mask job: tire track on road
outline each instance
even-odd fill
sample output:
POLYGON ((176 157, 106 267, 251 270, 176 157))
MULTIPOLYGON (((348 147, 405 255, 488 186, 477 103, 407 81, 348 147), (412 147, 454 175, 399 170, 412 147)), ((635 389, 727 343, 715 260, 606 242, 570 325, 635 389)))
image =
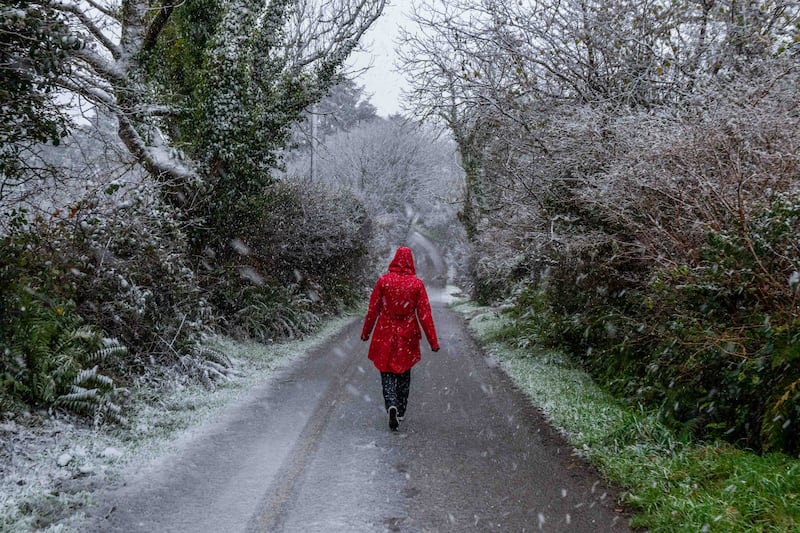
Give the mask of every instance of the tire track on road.
MULTIPOLYGON (((287 504, 291 502, 310 462, 318 451, 323 434, 334 410, 346 397, 346 383, 351 380, 358 366, 356 357, 349 355, 344 372, 334 379, 320 398, 316 409, 309 419, 298 440, 297 444, 288 457, 284 466, 276 477, 276 483, 271 486, 259 507, 259 512, 253 517, 246 531, 254 533, 279 531, 286 516, 287 504)), ((354 327, 350 325, 347 329, 354 327)))

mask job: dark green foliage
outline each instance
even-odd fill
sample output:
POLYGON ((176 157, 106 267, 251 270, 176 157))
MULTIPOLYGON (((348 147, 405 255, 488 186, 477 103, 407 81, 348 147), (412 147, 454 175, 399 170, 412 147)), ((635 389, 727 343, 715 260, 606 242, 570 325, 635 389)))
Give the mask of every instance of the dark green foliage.
POLYGON ((744 225, 710 235, 699 265, 681 272, 673 282, 680 327, 685 333, 680 347, 688 357, 684 375, 676 378, 677 388, 690 389, 682 383, 694 385, 704 394, 700 404, 687 410, 687 416, 702 417, 711 433, 723 433, 754 448, 800 450, 800 389, 800 302, 798 298, 798 278, 800 270, 800 203, 797 198, 777 197, 771 204, 753 213, 744 225))
POLYGON ((66 62, 71 52, 81 47, 82 43, 78 36, 72 33, 64 20, 51 9, 22 0, 11 0, 0 6, 0 102, 3 108, 0 123, 0 179, 16 179, 21 171, 21 151, 24 145, 34 142, 50 142, 57 144, 66 134, 68 120, 63 111, 50 100, 50 93, 54 90, 53 75, 68 69, 66 62))
POLYGON ((312 331, 319 324, 320 318, 314 311, 314 302, 297 291, 296 287, 281 288, 267 285, 257 286, 242 287, 228 329, 236 337, 256 340, 260 342, 272 342, 280 340, 299 338, 312 331))
POLYGON ((752 216, 745 226, 710 234, 698 263, 664 270, 621 254, 611 243, 587 250, 584 256, 564 257, 544 284, 519 296, 514 314, 524 335, 566 348, 607 387, 633 402, 658 408, 664 419, 696 436, 718 436, 757 450, 784 450, 795 454, 800 448, 800 313, 798 305, 798 272, 800 268, 800 202, 779 198, 752 216), (647 278, 647 272, 652 282, 640 287, 630 281, 647 278))
POLYGON ((39 219, 31 225, 18 225, 10 236, 2 239, 4 279, 9 280, 0 290, 16 293, 15 285, 23 285, 54 300, 74 302, 74 309, 88 324, 92 324, 130 348, 126 357, 116 360, 114 378, 124 382, 134 374, 144 372, 154 361, 169 367, 183 354, 193 349, 204 320, 212 325, 209 307, 201 297, 200 288, 187 260, 185 239, 170 210, 144 194, 126 207, 119 207, 112 213, 95 212, 93 205, 102 204, 101 199, 75 204, 68 212, 54 211, 49 220, 39 219))
POLYGON ((206 47, 213 37, 222 14, 222 9, 219 0, 188 0, 179 4, 170 17, 170 22, 164 29, 155 48, 147 59, 148 70, 156 81, 171 92, 180 103, 189 102, 202 81, 200 77, 206 53, 206 47))
POLYGON ((74 304, 38 294, 30 286, 5 279, 9 270, 5 264, 1 292, 5 302, 0 327, 0 359, 3 369, 0 383, 6 409, 16 401, 43 408, 60 407, 94 418, 95 425, 104 421, 125 422, 116 400, 117 390, 113 380, 99 371, 100 365, 109 365, 107 360, 125 356, 128 350, 117 341, 103 338, 99 329, 84 324, 74 308, 74 304))

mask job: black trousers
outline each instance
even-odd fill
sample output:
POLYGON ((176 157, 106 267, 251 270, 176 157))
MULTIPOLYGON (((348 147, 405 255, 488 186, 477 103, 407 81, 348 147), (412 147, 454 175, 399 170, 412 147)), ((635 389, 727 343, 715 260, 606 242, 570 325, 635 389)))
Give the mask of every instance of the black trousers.
POLYGON ((399 417, 404 417, 407 405, 410 387, 410 369, 402 374, 387 372, 381 372, 381 379, 385 406, 387 411, 391 405, 397 407, 399 417))

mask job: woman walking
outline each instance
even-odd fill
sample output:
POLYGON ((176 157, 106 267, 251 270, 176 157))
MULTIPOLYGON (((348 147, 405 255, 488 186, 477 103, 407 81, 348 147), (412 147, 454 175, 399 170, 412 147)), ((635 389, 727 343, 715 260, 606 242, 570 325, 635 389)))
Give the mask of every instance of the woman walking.
POLYGON ((420 342, 421 338, 420 323, 432 351, 438 351, 439 347, 428 297, 424 284, 416 275, 412 251, 406 247, 399 247, 389 266, 389 272, 379 278, 371 295, 368 309, 361 335, 362 341, 368 341, 374 325, 374 334, 369 349, 369 358, 381 374, 383 394, 391 431, 396 431, 405 415, 410 387, 410 369, 421 359, 420 342))

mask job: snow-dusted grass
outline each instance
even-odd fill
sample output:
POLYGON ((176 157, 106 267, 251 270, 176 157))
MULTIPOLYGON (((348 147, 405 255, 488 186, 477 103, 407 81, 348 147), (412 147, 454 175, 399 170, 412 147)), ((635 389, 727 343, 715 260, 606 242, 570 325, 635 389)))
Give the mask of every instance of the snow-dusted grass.
POLYGON ((509 343, 510 319, 495 310, 464 301, 452 307, 470 317, 470 329, 513 380, 577 450, 595 464, 610 481, 623 489, 622 500, 637 512, 632 524, 653 531, 675 532, 746 531, 781 532, 800 531, 800 460, 780 454, 760 456, 719 442, 701 443, 681 439, 659 422, 653 413, 634 409, 599 388, 587 374, 576 367, 561 353, 532 347, 518 348, 509 343))
MULTIPOLYGON (((449 307, 455 309, 464 314, 469 316, 478 313, 486 313, 486 308, 479 306, 462 293, 460 289, 454 286, 448 285, 445 290, 449 299, 449 307)), ((475 323, 475 327, 477 327, 477 323, 475 323)))
POLYGON ((125 470, 149 463, 172 450, 172 443, 184 432, 209 420, 222 408, 239 398, 254 386, 269 379, 273 371, 302 356, 331 337, 353 319, 351 315, 328 322, 312 336, 293 342, 269 345, 236 342, 226 338, 216 337, 206 340, 209 347, 222 351, 234 360, 236 376, 212 390, 197 384, 174 384, 168 391, 144 385, 133 389, 127 408, 129 427, 93 429, 73 418, 53 418, 37 413, 14 419, 5 414, 0 425, 0 532, 34 531, 61 532, 71 531, 70 522, 81 517, 81 510, 92 498, 95 490, 119 479, 125 470))
POLYGON ((619 427, 624 421, 623 411, 613 397, 599 389, 585 372, 570 366, 564 355, 554 351, 543 351, 533 355, 530 350, 516 348, 491 340, 507 326, 507 320, 502 314, 475 305, 465 304, 457 307, 459 311, 473 313, 469 328, 481 339, 490 341, 486 347, 491 355, 498 359, 502 367, 565 436, 579 449, 589 449, 591 444, 602 440, 610 429, 619 427))

